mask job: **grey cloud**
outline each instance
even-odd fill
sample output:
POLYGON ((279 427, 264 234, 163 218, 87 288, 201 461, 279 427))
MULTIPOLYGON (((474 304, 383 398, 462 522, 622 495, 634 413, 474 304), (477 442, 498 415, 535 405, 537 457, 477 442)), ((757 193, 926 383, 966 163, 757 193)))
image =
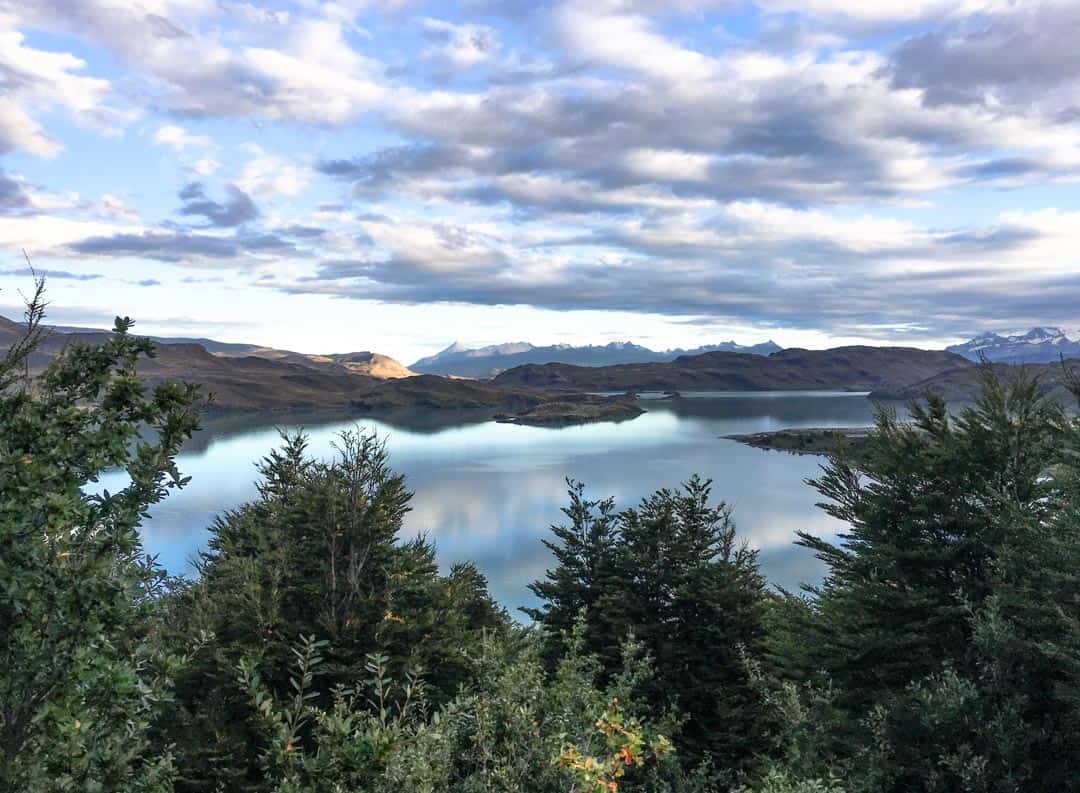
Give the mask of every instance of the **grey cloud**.
POLYGON ((326 235, 326 230, 321 228, 311 226, 299 225, 292 225, 278 229, 278 233, 283 236, 301 239, 316 239, 326 235))
POLYGON ((31 199, 20 182, 0 170, 0 213, 9 214, 26 210, 32 207, 31 199))
POLYGON ((21 268, 12 268, 0 271, 1 275, 10 276, 31 277, 36 276, 50 279, 65 280, 86 281, 102 279, 105 275, 94 273, 75 273, 67 270, 45 269, 36 268, 32 270, 26 266, 21 268))
POLYGON ((227 188, 227 198, 223 203, 210 199, 205 193, 203 185, 197 181, 187 185, 180 191, 179 196, 184 203, 178 212, 186 216, 195 216, 204 218, 211 227, 231 227, 241 225, 257 218, 260 213, 250 196, 238 187, 230 184, 227 188))
POLYGON ((158 14, 151 13, 145 16, 146 22, 155 37, 168 39, 191 38, 190 34, 165 17, 158 14))
POLYGON ((398 112, 392 120, 416 139, 416 144, 387 148, 369 156, 321 163, 321 172, 353 183, 356 196, 365 197, 410 188, 410 178, 425 186, 430 179, 447 183, 451 197, 478 203, 506 203, 523 210, 556 207, 563 211, 623 211, 604 198, 600 191, 643 185, 688 198, 701 197, 721 201, 755 199, 799 205, 892 199, 923 190, 893 165, 900 152, 910 157, 912 143, 923 147, 917 151, 947 184, 1060 175, 1060 167, 1033 157, 1025 158, 1023 175, 1017 157, 1010 172, 1002 155, 962 165, 948 156, 971 148, 972 128, 912 113, 880 117, 871 135, 852 126, 865 107, 857 92, 832 96, 819 85, 795 79, 788 83, 767 84, 736 97, 724 86, 703 86, 698 94, 685 100, 645 85, 600 85, 567 95, 547 86, 500 87, 487 91, 483 102, 461 106, 418 107, 398 112), (637 149, 677 152, 711 159, 702 178, 686 179, 677 172, 652 172, 633 169, 626 156, 637 149), (496 177, 524 173, 584 181, 588 187, 568 202, 564 196, 510 195, 496 177))
POLYGON ((186 276, 180 279, 181 283, 189 284, 212 283, 219 283, 225 280, 219 276, 206 277, 186 276))
POLYGON ((1002 269, 989 264, 1038 237, 1031 229, 1001 226, 978 230, 937 233, 929 240, 918 234, 910 243, 872 252, 858 251, 809 235, 775 239, 731 239, 711 246, 682 240, 640 241, 614 231, 566 240, 569 251, 594 242, 609 249, 624 246, 625 256, 600 261, 580 252, 559 266, 557 279, 547 267, 519 267, 520 262, 497 261, 483 271, 436 272, 395 256, 324 260, 311 277, 272 285, 287 292, 421 304, 434 301, 486 305, 531 305, 558 310, 589 309, 658 313, 673 317, 694 316, 696 322, 734 323, 824 330, 833 334, 896 339, 968 334, 979 327, 990 305, 997 315, 1038 319, 1037 304, 1041 299, 1056 322, 1074 316, 1076 301, 1080 300, 1080 276, 1064 278, 1032 274, 1019 289, 1014 281, 1002 282, 1002 269), (909 269, 907 260, 924 263, 909 269))
POLYGON ((943 29, 908 38, 895 50, 889 70, 896 87, 923 89, 928 104, 983 104, 992 94, 996 103, 1037 103, 1048 89, 1068 84, 1080 76, 1080 50, 1077 46, 1077 33, 1080 28, 1080 6, 1062 3, 1019 4, 998 14, 985 14, 961 20, 943 29))
POLYGON ((142 257, 172 263, 195 259, 242 260, 245 254, 258 253, 268 253, 284 255, 296 252, 295 245, 282 237, 272 234, 245 234, 221 237, 185 231, 165 230, 91 237, 71 244, 67 247, 73 253, 87 255, 142 257))

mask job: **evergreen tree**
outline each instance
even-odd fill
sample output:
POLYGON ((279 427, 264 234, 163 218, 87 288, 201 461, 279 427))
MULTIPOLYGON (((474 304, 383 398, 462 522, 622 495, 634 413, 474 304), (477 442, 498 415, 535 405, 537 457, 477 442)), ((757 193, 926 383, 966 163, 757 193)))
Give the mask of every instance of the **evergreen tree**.
POLYGON ((135 374, 138 360, 154 354, 150 341, 130 335, 131 320, 118 318, 111 339, 99 346, 69 345, 37 381, 28 378, 28 360, 42 339, 42 282, 27 309, 27 333, 0 361, 0 789, 13 791, 170 790, 174 769, 169 751, 151 747, 151 724, 169 701, 173 660, 158 645, 156 598, 165 584, 163 573, 143 556, 137 529, 150 507, 184 482, 174 463, 175 454, 197 426, 191 407, 196 389, 167 382, 149 391, 135 374), (100 474, 111 468, 125 469, 131 481, 118 492, 92 492, 100 474))
POLYGON ((570 504, 561 510, 569 521, 569 525, 554 525, 549 528, 557 539, 542 541, 558 563, 547 574, 546 579, 531 582, 528 587, 541 601, 541 608, 523 608, 525 613, 546 628, 545 657, 551 667, 565 651, 565 639, 583 613, 590 614, 590 630, 586 639, 588 651, 602 656, 612 663, 617 659, 620 639, 613 634, 611 626, 594 607, 604 593, 620 585, 615 579, 614 560, 618 535, 614 499, 590 500, 585 497, 585 484, 567 479, 570 504))
POLYGON ((368 655, 378 653, 391 675, 423 674, 432 703, 444 702, 467 678, 469 650, 482 630, 504 630, 508 620, 486 592, 486 581, 471 565, 459 565, 440 577, 432 546, 421 538, 400 541, 398 537, 410 497, 401 476, 391 472, 385 447, 374 435, 345 432, 340 439, 337 458, 328 462, 309 459, 303 435, 285 435, 283 448, 271 453, 260 465, 259 499, 217 519, 199 565, 200 578, 172 607, 180 633, 213 636, 179 684, 181 714, 167 736, 182 746, 189 765, 182 768, 184 789, 213 790, 219 783, 260 789, 261 772, 252 754, 243 751, 252 742, 250 704, 235 680, 239 664, 257 664, 262 682, 276 695, 290 690, 291 646, 302 637, 311 637, 322 646, 320 675, 312 691, 326 705, 337 687, 349 688, 368 678, 368 655))
POLYGON ((977 403, 952 417, 943 399, 935 396, 911 407, 911 423, 901 423, 892 411, 879 410, 876 432, 857 459, 842 454, 830 460, 821 478, 810 483, 829 500, 821 507, 850 527, 840 538, 840 544, 800 532, 798 541, 827 563, 830 570, 818 595, 818 630, 807 645, 814 650, 809 662, 841 686, 850 707, 862 711, 879 695, 902 690, 913 681, 939 671, 946 660, 962 670, 969 659, 972 633, 970 613, 992 593, 996 563, 1019 513, 1041 523, 1049 512, 1045 474, 1058 456, 1066 420, 1059 405, 1041 397, 1037 382, 1024 376, 1009 386, 989 376, 977 403))
POLYGON ((842 455, 832 460, 815 486, 832 501, 825 508, 851 526, 838 545, 803 534, 800 543, 815 550, 830 566, 826 581, 783 645, 800 648, 795 658, 806 680, 823 671, 822 683, 835 686, 837 706, 820 752, 834 766, 847 767, 852 790, 1045 791, 1068 789, 1080 773, 1075 740, 1080 702, 1080 590, 1077 575, 1080 553, 1077 504, 1077 422, 1068 420, 1059 404, 1042 396, 1038 382, 1022 374, 1007 384, 987 373, 980 399, 952 416, 939 398, 912 407, 912 425, 900 424, 892 413, 879 414, 878 431, 857 463, 842 455))
POLYGON ((686 719, 676 739, 684 760, 688 765, 711 760, 717 768, 737 774, 753 764, 753 752, 746 749, 758 743, 766 726, 759 697, 750 685, 743 657, 763 653, 766 595, 755 552, 736 542, 735 528, 725 505, 709 505, 711 483, 694 476, 679 491, 659 490, 635 507, 613 515, 611 501, 588 502, 579 484, 571 487, 570 526, 555 530, 562 542, 550 544, 558 562, 545 581, 534 583, 533 589, 545 602, 545 607, 529 612, 551 635, 564 629, 572 608, 584 608, 587 647, 601 658, 609 673, 617 659, 619 642, 629 637, 640 642, 654 660, 654 678, 642 689, 656 716, 672 707, 686 719))

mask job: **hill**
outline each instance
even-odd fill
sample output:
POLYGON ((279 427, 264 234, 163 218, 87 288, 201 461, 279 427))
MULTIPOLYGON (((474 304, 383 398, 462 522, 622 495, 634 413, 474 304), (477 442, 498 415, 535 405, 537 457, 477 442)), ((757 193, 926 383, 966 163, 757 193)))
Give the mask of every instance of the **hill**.
MULTIPOLYGON (((355 395, 370 389, 377 382, 374 378, 352 373, 342 368, 329 371, 307 365, 255 356, 225 356, 212 354, 199 344, 189 343, 157 344, 155 357, 140 363, 139 372, 152 384, 168 379, 198 383, 213 396, 212 410, 276 410, 323 407, 346 407, 355 395)), ((99 344, 107 340, 109 334, 102 332, 83 333, 51 333, 30 358, 31 372, 41 371, 66 346, 74 343, 99 344)), ((0 317, 0 347, 7 348, 22 332, 22 326, 0 317)))
MULTIPOLYGON (((614 409, 616 400, 579 395, 556 394, 536 389, 433 376, 401 376, 402 367, 394 360, 372 353, 352 353, 324 356, 302 356, 299 362, 292 355, 241 355, 234 347, 228 354, 212 353, 202 344, 173 342, 157 344, 155 357, 140 363, 139 372, 152 385, 168 379, 200 384, 213 399, 207 409, 217 412, 254 411, 285 411, 301 409, 341 409, 356 412, 377 412, 407 409, 486 411, 487 416, 524 414, 551 403, 542 416, 546 423, 569 422, 629 417, 627 408, 614 409)), ((110 336, 102 331, 84 332, 55 332, 48 335, 30 360, 32 373, 41 372, 69 343, 100 344, 110 336)), ((5 349, 23 334, 23 326, 0 316, 0 349, 5 349)))
MULTIPOLYGON (((416 374, 391 357, 368 351, 323 355, 295 352, 255 344, 224 342, 202 337, 167 337, 150 335, 150 339, 159 345, 194 344, 202 347, 214 355, 225 357, 255 357, 291 363, 327 371, 348 372, 365 375, 379 379, 409 377, 416 374)), ((99 335, 109 333, 105 330, 67 326, 50 326, 53 332, 68 335, 99 335)))
POLYGON ((696 348, 691 350, 675 349, 658 352, 628 341, 597 345, 578 346, 566 345, 536 346, 523 342, 469 349, 455 343, 433 356, 420 359, 409 367, 415 372, 490 379, 505 370, 528 364, 560 363, 581 366, 596 367, 631 363, 668 362, 685 355, 696 355, 713 351, 740 352, 758 355, 767 355, 782 349, 772 341, 745 347, 732 341, 696 348))
POLYGON ((1054 327, 1036 327, 1022 334, 1002 335, 990 332, 978 336, 963 344, 947 347, 948 351, 953 352, 971 360, 985 359, 997 363, 1053 363, 1065 358, 1080 358, 1080 340, 1071 339, 1062 329, 1054 327))
MULTIPOLYGON (((906 399, 918 399, 930 392, 943 396, 950 402, 971 402, 981 392, 980 368, 976 365, 962 368, 950 369, 903 387, 879 389, 871 394, 871 398, 906 399)), ((1051 363, 1008 364, 1000 363, 990 365, 998 376, 1007 381, 1021 370, 1038 378, 1043 393, 1063 400, 1068 405, 1074 403, 1065 386, 1066 373, 1060 363, 1051 363)), ((1067 360, 1065 366, 1080 374, 1080 360, 1067 360)))
POLYGON ((952 353, 909 348, 852 346, 823 350, 788 349, 765 356, 726 352, 711 352, 694 356, 682 356, 671 362, 620 365, 607 367, 585 367, 556 364, 522 366, 498 375, 493 382, 502 385, 520 385, 538 388, 598 391, 738 390, 806 390, 816 389, 862 391, 902 387, 928 378, 947 370, 975 366, 969 361, 952 353))

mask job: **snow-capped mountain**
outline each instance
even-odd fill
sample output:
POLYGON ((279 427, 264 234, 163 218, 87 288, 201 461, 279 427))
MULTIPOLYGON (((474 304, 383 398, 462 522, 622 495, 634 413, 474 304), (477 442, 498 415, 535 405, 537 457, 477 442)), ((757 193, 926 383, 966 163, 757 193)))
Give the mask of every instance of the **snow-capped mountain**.
POLYGON ((1024 333, 1006 334, 986 332, 965 343, 948 347, 948 351, 956 353, 972 360, 983 358, 993 362, 1012 363, 1041 363, 1058 361, 1061 357, 1070 358, 1080 358, 1080 338, 1072 339, 1059 327, 1036 327, 1024 333))
POLYGON ((508 369, 526 364, 562 363, 584 366, 603 366, 627 363, 660 362, 670 361, 682 355, 693 355, 716 351, 740 352, 761 355, 767 355, 782 349, 772 341, 746 347, 731 341, 690 349, 652 350, 646 347, 626 341, 599 345, 576 346, 565 344, 538 346, 523 342, 496 345, 470 349, 456 342, 435 355, 423 358, 415 362, 409 369, 421 373, 484 378, 493 376, 508 369))

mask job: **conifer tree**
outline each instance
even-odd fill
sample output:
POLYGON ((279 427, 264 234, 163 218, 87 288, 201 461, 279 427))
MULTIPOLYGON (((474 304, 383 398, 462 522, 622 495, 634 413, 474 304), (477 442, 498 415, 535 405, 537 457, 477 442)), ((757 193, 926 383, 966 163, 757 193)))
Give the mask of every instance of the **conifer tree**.
POLYGON ((112 336, 102 346, 68 345, 39 378, 29 378, 29 359, 44 337, 43 282, 39 282, 27 309, 27 330, 0 361, 0 789, 14 791, 171 790, 174 768, 169 750, 151 744, 152 724, 171 698, 169 680, 175 660, 159 646, 155 600, 166 584, 162 571, 143 555, 137 529, 150 507, 186 481, 176 468, 175 454, 198 425, 191 406, 197 395, 195 388, 168 383, 149 389, 136 376, 137 361, 154 353, 150 341, 130 335, 131 320, 117 318, 112 336), (126 470, 130 484, 111 494, 94 487, 102 472, 115 468, 126 470))
POLYGON ((569 505, 561 509, 569 521, 568 525, 554 525, 549 528, 557 540, 543 539, 543 543, 553 555, 557 565, 548 571, 546 579, 530 583, 529 588, 541 602, 540 608, 523 608, 526 614, 546 627, 545 657, 552 666, 566 650, 564 641, 582 614, 588 613, 590 629, 585 639, 587 650, 613 661, 617 659, 619 643, 597 607, 597 602, 604 593, 619 584, 614 580, 614 561, 618 537, 614 499, 592 500, 585 498, 585 484, 567 479, 569 505))
POLYGON ((819 479, 811 483, 827 499, 822 508, 849 526, 838 544, 801 532, 798 541, 826 562, 830 570, 818 595, 819 631, 810 643, 817 653, 809 661, 841 685, 850 705, 860 710, 882 693, 901 690, 914 680, 939 671, 946 660, 963 668, 971 643, 971 614, 993 591, 996 563, 1019 513, 1036 522, 1044 521, 1049 509, 1045 474, 1058 456, 1066 420, 1058 403, 1041 398, 1037 381, 1025 376, 1008 385, 988 376, 978 402, 952 416, 943 399, 930 395, 925 404, 911 405, 911 423, 901 423, 894 412, 879 410, 876 431, 858 460, 844 454, 832 458, 819 479))
POLYGON ((402 477, 391 470, 384 444, 372 434, 348 431, 339 437, 336 460, 311 460, 303 434, 284 435, 283 446, 260 463, 259 499, 219 517, 199 565, 200 579, 172 606, 178 632, 214 636, 181 680, 178 692, 182 714, 167 734, 183 747, 188 764, 181 789, 212 790, 219 786, 256 785, 261 776, 256 755, 243 750, 252 741, 250 703, 237 683, 236 670, 242 664, 258 666, 261 680, 275 696, 290 692, 291 647, 304 636, 320 643, 321 669, 310 693, 326 706, 338 687, 349 688, 368 678, 369 655, 380 654, 389 675, 422 674, 433 705, 448 699, 466 679, 469 667, 468 652, 482 630, 504 630, 508 619, 486 592, 486 581, 472 565, 457 565, 445 576, 439 575, 433 547, 422 538, 398 538, 411 496, 402 477))
POLYGON ((988 371, 977 403, 952 414, 937 397, 913 408, 910 426, 885 411, 878 416, 878 431, 857 462, 842 454, 832 460, 815 486, 830 500, 825 508, 850 526, 838 545, 802 533, 800 543, 814 550, 830 566, 826 579, 786 646, 802 645, 796 659, 807 677, 835 687, 837 707, 821 754, 848 771, 854 790, 993 791, 1068 789, 1080 771, 1075 743, 1080 689, 1080 533, 1077 520, 1077 424, 1025 374, 1003 383, 988 371))
POLYGON ((583 609, 587 646, 611 672, 618 659, 619 643, 630 637, 641 643, 654 662, 654 678, 642 689, 656 716, 672 708, 685 718, 676 742, 687 765, 711 760, 716 768, 738 773, 753 764, 753 751, 766 726, 758 695, 749 684, 744 657, 761 655, 764 640, 765 584, 757 564, 756 553, 738 542, 727 506, 709 504, 711 483, 694 476, 680 490, 659 490, 634 507, 614 514, 612 501, 586 501, 581 485, 571 486, 570 526, 554 530, 562 542, 549 544, 559 564, 532 587, 546 605, 529 613, 546 629, 551 644, 576 609, 583 609))

